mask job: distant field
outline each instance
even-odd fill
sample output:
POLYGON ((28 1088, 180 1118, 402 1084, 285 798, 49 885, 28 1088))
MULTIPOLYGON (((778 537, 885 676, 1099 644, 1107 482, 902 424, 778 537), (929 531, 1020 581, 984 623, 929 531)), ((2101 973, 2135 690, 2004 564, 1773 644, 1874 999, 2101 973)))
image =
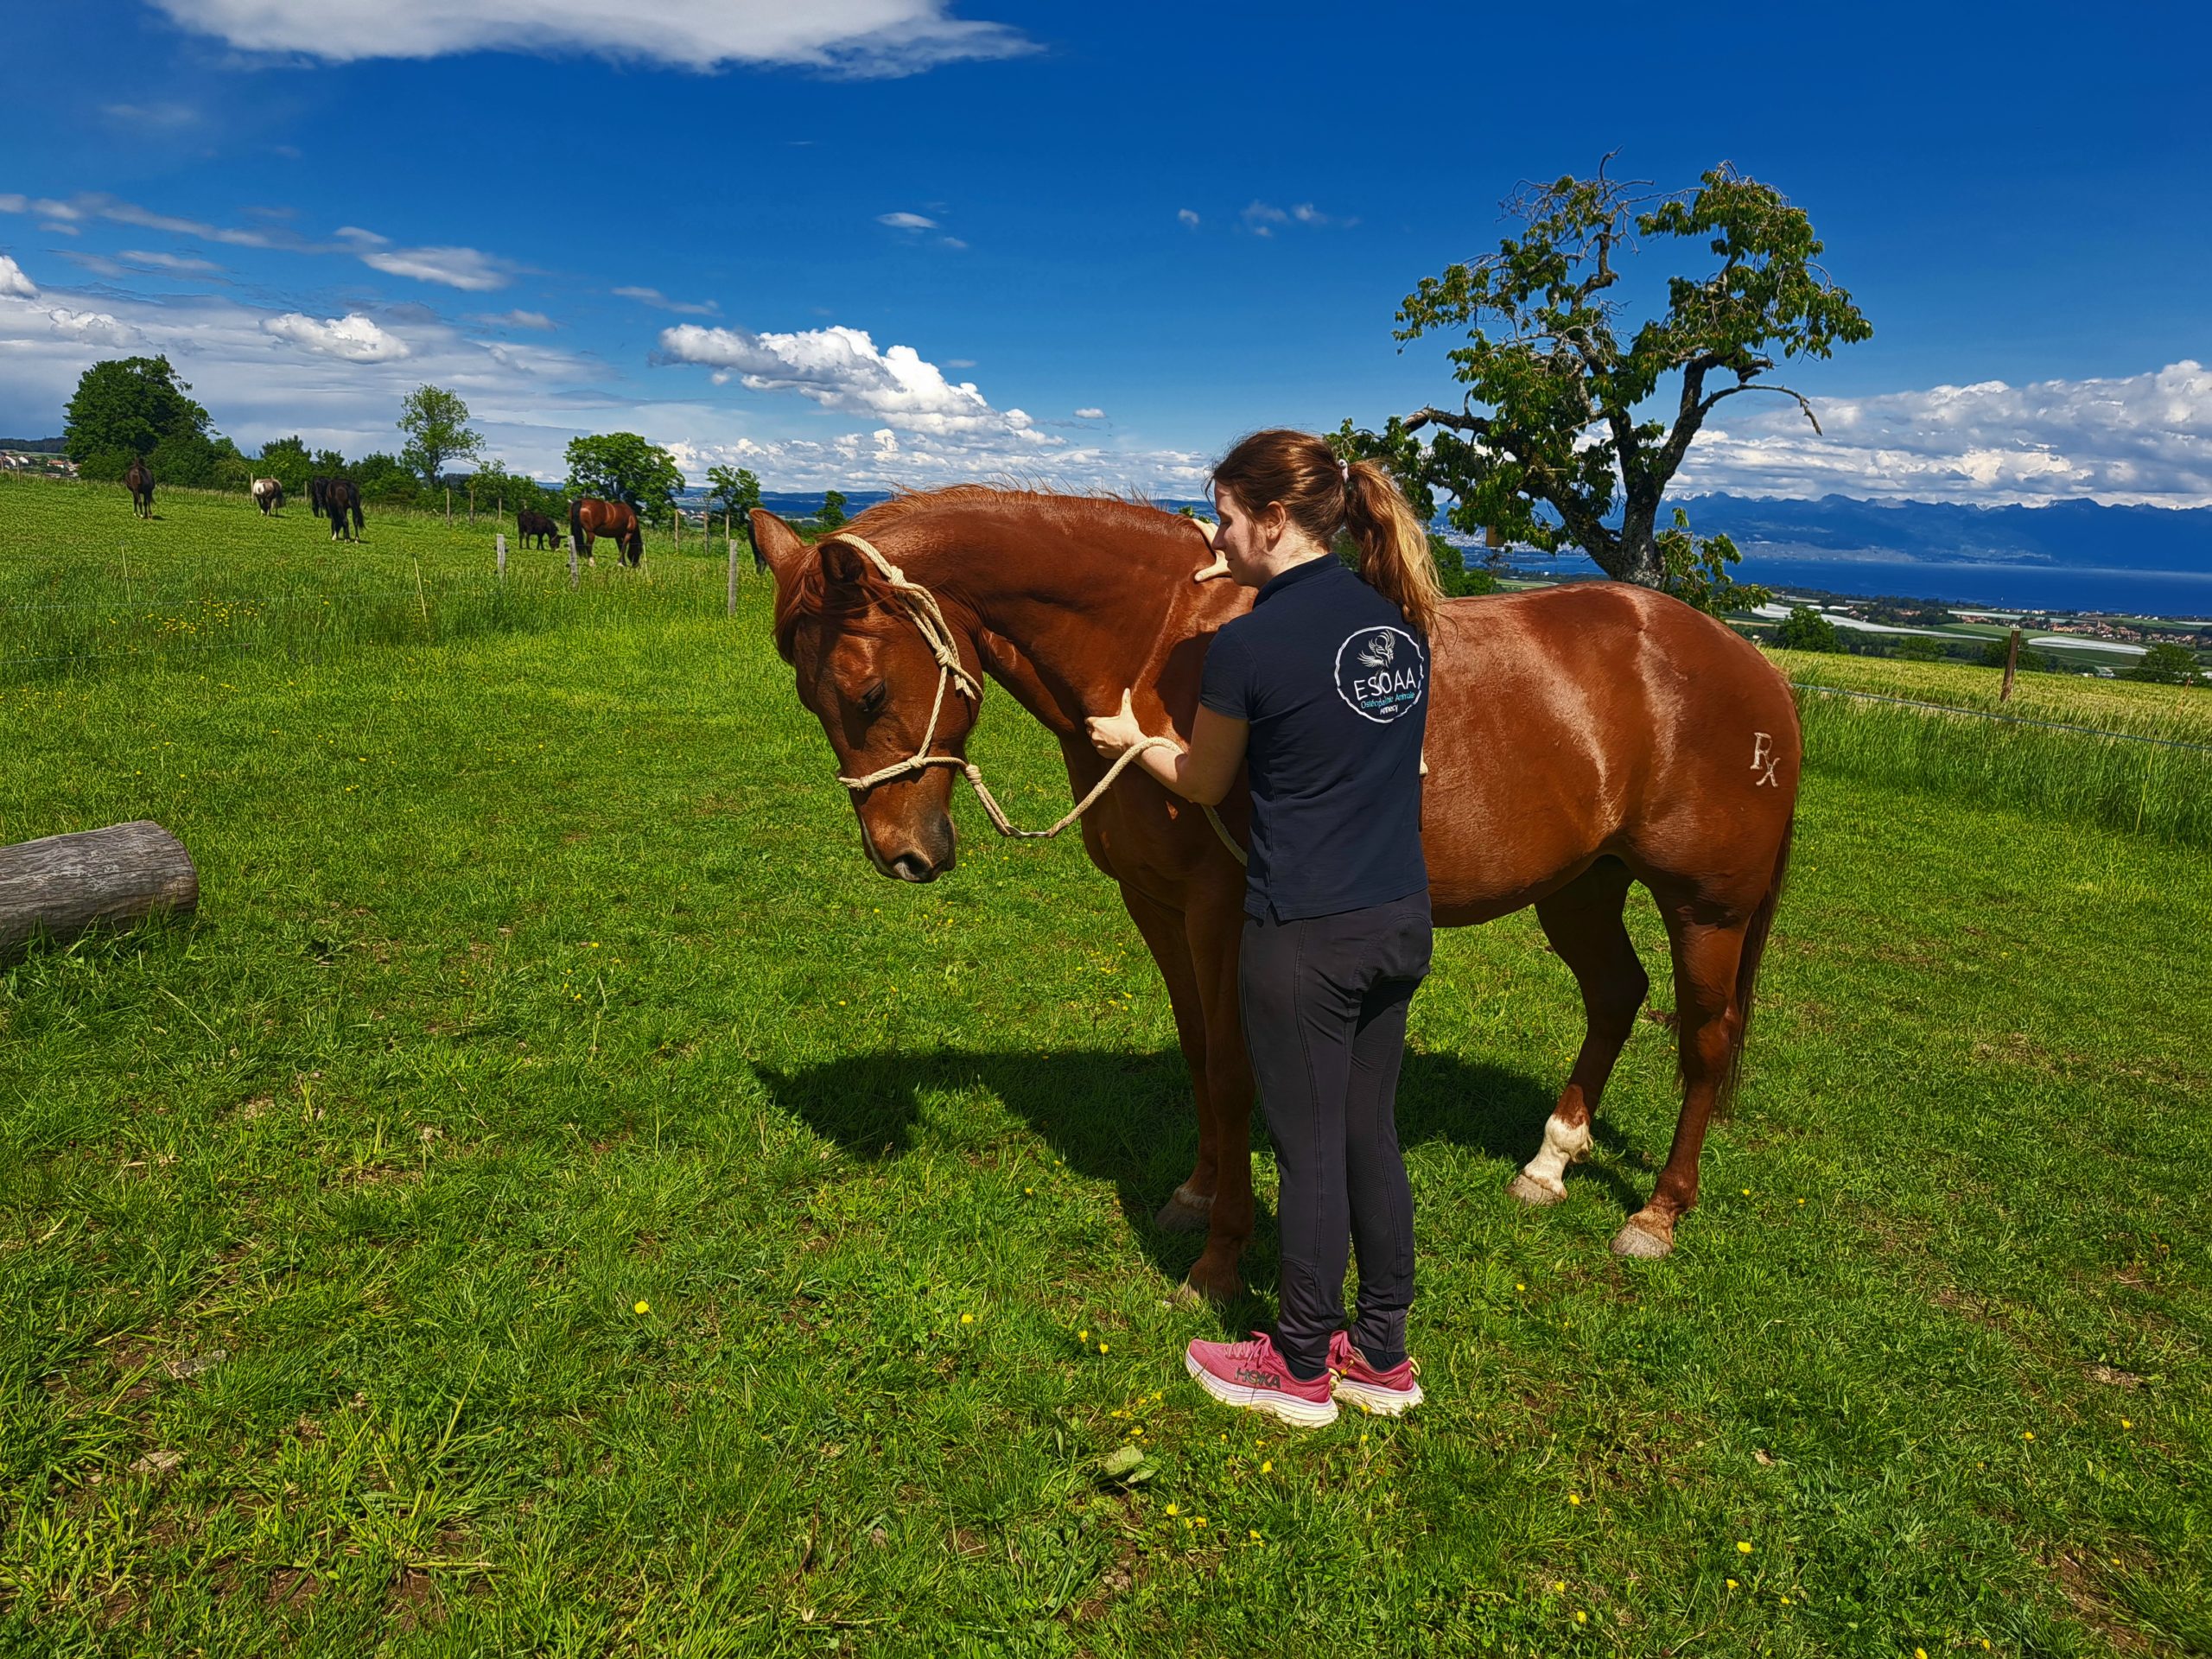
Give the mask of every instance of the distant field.
MULTIPOLYGON (((2212 883, 2185 791, 2063 733, 2037 757, 1966 715, 1807 714, 1810 745, 1792 880, 1769 957, 1743 1099, 1710 1140, 1705 1200, 1665 1263, 1620 1262, 1604 1246, 1663 1157, 1674 1119, 1671 1049, 1656 1018, 1639 1021, 1568 1203, 1539 1213, 1506 1199, 1582 1033, 1574 988, 1528 915, 1440 938, 1436 975, 1414 1003, 1401 1116, 1419 1211, 1423 1410, 1294 1438, 1214 1409, 1183 1378, 1181 1345, 1267 1316, 1275 1275, 1268 1157, 1248 1301, 1222 1315, 1171 1300, 1198 1244, 1150 1226, 1196 1140, 1166 999, 1120 906, 1072 842, 1002 844, 964 799, 960 868, 925 888, 871 874, 822 737, 769 645, 765 582, 724 617, 721 562, 655 556, 644 580, 603 567, 572 595, 552 554, 521 556, 505 600, 489 580, 489 532, 374 516, 367 549, 330 556, 308 518, 267 526, 237 499, 166 497, 152 526, 101 491, 0 480, 0 842, 150 816, 182 836, 204 871, 199 921, 41 954, 0 976, 0 1652, 47 1655, 1381 1654, 2067 1656, 2212 1650, 2212 1152, 2204 929, 2212 883), (1098 1460, 1135 1440, 1160 1472, 1124 1491, 1098 1460)), ((994 691, 976 747, 1011 810, 1042 822, 1067 798, 1052 744, 994 691)), ((2196 731, 2199 707, 2141 687, 2033 680, 2012 705, 2044 716, 2196 731)), ((1963 705, 1994 676, 1821 657, 1789 669, 1963 705)), ((1658 920, 1639 897, 1630 922, 1669 1007, 1658 920)))

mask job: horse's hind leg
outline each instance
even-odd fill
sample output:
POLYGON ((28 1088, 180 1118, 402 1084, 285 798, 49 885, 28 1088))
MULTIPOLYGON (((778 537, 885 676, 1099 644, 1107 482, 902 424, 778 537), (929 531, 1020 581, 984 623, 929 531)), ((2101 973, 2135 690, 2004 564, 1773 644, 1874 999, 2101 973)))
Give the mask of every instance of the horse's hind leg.
POLYGON ((1622 915, 1631 876, 1618 859, 1603 858, 1576 880, 1536 904, 1537 917, 1551 945, 1576 976, 1586 1005, 1586 1031, 1573 1069, 1545 1127, 1542 1147, 1508 1185, 1509 1193, 1532 1205, 1550 1205, 1566 1198, 1563 1177, 1568 1165, 1586 1154, 1591 1143, 1591 1119, 1649 989, 1649 980, 1627 932, 1622 915))
POLYGON ((1697 1203, 1702 1147, 1710 1117, 1729 1079, 1740 1044, 1745 1016, 1736 1002, 1738 976, 1749 918, 1742 915, 1712 917, 1690 913, 1669 913, 1676 996, 1678 1061, 1683 1089, 1681 1109, 1669 1156, 1647 1206, 1630 1217, 1611 1243, 1615 1254, 1649 1258, 1662 1257, 1673 1249, 1675 1224, 1697 1203))

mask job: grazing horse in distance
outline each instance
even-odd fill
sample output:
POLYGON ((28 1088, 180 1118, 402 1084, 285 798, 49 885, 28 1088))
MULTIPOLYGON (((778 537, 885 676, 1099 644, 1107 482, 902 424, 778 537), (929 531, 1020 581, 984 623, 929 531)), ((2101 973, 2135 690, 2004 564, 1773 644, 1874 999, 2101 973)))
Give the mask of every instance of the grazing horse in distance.
POLYGON ((586 560, 594 563, 593 543, 600 536, 616 540, 622 552, 622 563, 634 569, 642 563, 644 547, 637 510, 625 502, 613 502, 595 498, 582 498, 572 504, 569 514, 572 543, 586 560))
POLYGON ((559 524, 550 516, 528 508, 518 508, 517 516, 519 542, 522 546, 530 546, 534 540, 549 551, 553 548, 559 535, 559 524))
POLYGON ((360 493, 358 484, 350 479, 336 477, 315 480, 321 486, 320 510, 331 520, 331 539, 336 541, 344 534, 346 539, 358 542, 364 525, 360 493), (351 518, 350 534, 346 531, 348 513, 351 518))
POLYGON ((332 480, 328 475, 315 475, 309 479, 307 493, 313 516, 327 517, 326 495, 332 480))
POLYGON ((281 482, 274 478, 263 477, 253 479, 251 487, 251 495, 265 518, 282 507, 285 498, 281 482))
MULTIPOLYGON (((1535 1154, 1508 1190, 1529 1205, 1565 1199, 1567 1167, 1592 1149, 1591 1115, 1643 1008, 1649 983, 1623 916, 1631 883, 1647 887, 1669 936, 1681 1105, 1672 1145, 1649 1203, 1626 1220, 1611 1247, 1624 1256, 1663 1256, 1695 1200, 1707 1119, 1735 1086, 1758 971, 1789 863, 1802 747, 1790 687, 1750 642, 1677 600, 1633 585, 1583 583, 1445 603, 1435 623, 1421 831, 1438 925, 1477 925, 1529 907, 1582 994, 1586 1033, 1535 1154)), ((988 676, 1055 735, 1077 798, 1107 778, 1084 721, 1121 707, 1128 687, 1144 731, 1190 737, 1209 640, 1253 601, 1250 591, 1192 579, 1210 550, 1187 521, 1136 504, 966 486, 895 498, 810 548, 772 513, 753 512, 753 534, 775 570, 775 644, 828 738, 870 862, 882 876, 925 882, 951 871, 957 852, 950 802, 988 676), (864 537, 904 577, 903 589, 856 543, 864 537)), ((1081 822, 1086 853, 1114 880, 1165 982, 1198 1105, 1198 1159, 1155 1224, 1210 1236, 1187 1282, 1221 1300, 1242 1288, 1237 1262, 1254 1222, 1248 1124, 1255 1091, 1236 997, 1246 871, 1205 815, 1134 766, 1118 776, 1081 822)), ((1249 798, 1241 786, 1220 804, 1224 836, 1248 836, 1249 798)))
POLYGON ((131 494, 134 516, 148 519, 153 518, 155 480, 143 458, 134 456, 122 480, 131 494))

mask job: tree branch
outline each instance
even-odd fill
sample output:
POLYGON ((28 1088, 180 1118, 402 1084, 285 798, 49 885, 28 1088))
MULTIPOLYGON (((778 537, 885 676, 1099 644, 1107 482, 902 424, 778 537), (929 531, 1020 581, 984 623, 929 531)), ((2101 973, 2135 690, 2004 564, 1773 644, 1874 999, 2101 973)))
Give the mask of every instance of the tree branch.
POLYGON ((1744 392, 1774 392, 1790 397, 1795 400, 1817 435, 1824 435, 1811 404, 1804 396, 1792 389, 1779 385, 1745 384, 1718 391, 1705 398, 1698 407, 1700 417, 1724 398, 1744 392))
POLYGON ((1465 414, 1455 414, 1429 405, 1406 416, 1402 423, 1408 435, 1426 425, 1438 425, 1484 435, 1490 432, 1491 423, 1489 418, 1465 414))

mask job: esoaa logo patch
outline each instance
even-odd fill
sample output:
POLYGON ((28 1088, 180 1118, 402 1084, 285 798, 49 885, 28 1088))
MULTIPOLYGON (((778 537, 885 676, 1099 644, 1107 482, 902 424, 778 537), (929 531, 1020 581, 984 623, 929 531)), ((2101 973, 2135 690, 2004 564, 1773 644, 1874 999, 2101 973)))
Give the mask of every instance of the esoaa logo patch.
POLYGON ((1365 629, 1347 637, 1338 648, 1335 665, 1338 690, 1345 702, 1365 719, 1388 724, 1420 704, 1426 690, 1427 665, 1421 642, 1403 629, 1386 626, 1365 629))

